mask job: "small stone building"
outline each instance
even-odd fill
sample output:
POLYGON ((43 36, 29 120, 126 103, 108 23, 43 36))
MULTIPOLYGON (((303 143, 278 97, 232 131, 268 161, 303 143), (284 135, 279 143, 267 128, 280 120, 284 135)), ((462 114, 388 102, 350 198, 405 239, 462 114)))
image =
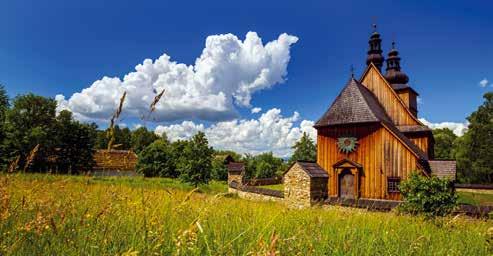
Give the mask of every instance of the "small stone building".
POLYGON ((227 165, 228 173, 228 184, 230 184, 233 182, 237 183, 236 184, 241 186, 243 183, 243 179, 245 171, 245 167, 244 163, 236 162, 231 162, 227 165))
POLYGON ((307 162, 297 161, 288 169, 284 175, 284 198, 287 205, 291 207, 298 208, 308 207, 317 202, 326 199, 328 194, 328 179, 329 177, 326 171, 321 168, 316 162, 307 162))

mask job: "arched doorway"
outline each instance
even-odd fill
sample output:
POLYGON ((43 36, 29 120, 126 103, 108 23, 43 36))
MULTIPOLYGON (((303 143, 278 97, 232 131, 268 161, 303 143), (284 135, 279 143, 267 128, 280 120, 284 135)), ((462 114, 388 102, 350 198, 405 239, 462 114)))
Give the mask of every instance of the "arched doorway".
POLYGON ((342 171, 339 175, 339 197, 344 198, 349 198, 354 199, 355 197, 355 178, 350 169, 346 168, 342 170, 342 171))

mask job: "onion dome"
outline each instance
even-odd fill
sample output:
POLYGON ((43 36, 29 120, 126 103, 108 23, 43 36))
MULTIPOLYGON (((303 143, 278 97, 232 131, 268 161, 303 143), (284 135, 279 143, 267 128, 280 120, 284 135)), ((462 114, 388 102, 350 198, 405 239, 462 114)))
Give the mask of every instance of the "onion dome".
POLYGON ((380 35, 376 30, 376 24, 373 24, 374 31, 370 37, 369 42, 369 48, 366 63, 368 66, 372 62, 380 71, 382 67, 384 62, 384 56, 382 55, 381 42, 380 35))
POLYGON ((390 84, 407 84, 409 80, 408 76, 403 72, 401 71, 400 62, 401 58, 399 57, 399 53, 396 49, 395 46, 395 42, 392 42, 392 48, 390 52, 388 53, 388 57, 386 61, 387 65, 385 77, 390 84))

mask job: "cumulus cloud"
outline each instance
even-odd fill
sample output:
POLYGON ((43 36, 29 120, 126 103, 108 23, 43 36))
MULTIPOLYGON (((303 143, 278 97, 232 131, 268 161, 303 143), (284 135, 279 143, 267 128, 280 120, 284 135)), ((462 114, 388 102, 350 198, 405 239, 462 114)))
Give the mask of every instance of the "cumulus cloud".
POLYGON ((204 132, 213 147, 219 149, 228 149, 243 153, 259 154, 259 153, 271 151, 276 155, 282 157, 289 157, 292 153, 291 147, 299 140, 305 131, 315 142, 316 138, 316 130, 313 128, 314 122, 309 120, 302 120, 297 127, 295 124, 299 119, 299 115, 296 111, 292 116, 286 117, 283 116, 280 109, 274 108, 264 113, 257 119, 237 119, 229 121, 218 122, 206 128, 203 124, 197 124, 191 121, 185 121, 179 124, 175 124, 167 126, 158 126, 155 130, 156 134, 161 135, 164 131, 169 139, 173 141, 180 139, 185 139, 189 138, 199 131, 204 132))
POLYGON ((479 82, 479 85, 484 88, 485 87, 488 85, 489 81, 485 78, 479 82))
POLYGON ((251 109, 251 113, 257 113, 261 112, 262 108, 258 107, 255 107, 251 109))
POLYGON ((440 128, 447 128, 453 131, 454 134, 458 136, 462 136, 464 134, 468 127, 468 122, 463 123, 453 122, 432 123, 423 118, 418 119, 424 124, 433 129, 440 128))
POLYGON ((264 44, 256 32, 248 32, 243 41, 233 34, 212 35, 207 37, 204 49, 193 65, 188 65, 174 61, 166 53, 154 60, 146 59, 135 67, 135 71, 128 73, 121 79, 117 77, 104 77, 94 82, 88 87, 66 99, 64 95, 57 95, 58 111, 65 109, 72 111, 75 117, 81 120, 107 120, 114 111, 123 92, 127 91, 127 98, 123 110, 126 115, 132 117, 141 117, 147 114, 149 106, 155 95, 165 89, 165 94, 157 105, 152 117, 153 121, 165 121, 189 119, 213 121, 224 120, 231 120, 237 116, 235 105, 249 107, 252 96, 255 92, 268 88, 285 81, 287 73, 287 68, 290 58, 290 46, 298 41, 297 37, 283 33, 277 39, 264 44))

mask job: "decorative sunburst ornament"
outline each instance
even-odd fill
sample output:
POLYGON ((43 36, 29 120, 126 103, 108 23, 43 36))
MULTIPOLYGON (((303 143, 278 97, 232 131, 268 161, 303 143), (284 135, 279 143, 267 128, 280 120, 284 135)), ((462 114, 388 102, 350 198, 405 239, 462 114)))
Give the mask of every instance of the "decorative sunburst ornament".
POLYGON ((337 145, 339 149, 339 151, 347 154, 355 151, 358 144, 357 138, 353 137, 339 137, 337 141, 337 145))

